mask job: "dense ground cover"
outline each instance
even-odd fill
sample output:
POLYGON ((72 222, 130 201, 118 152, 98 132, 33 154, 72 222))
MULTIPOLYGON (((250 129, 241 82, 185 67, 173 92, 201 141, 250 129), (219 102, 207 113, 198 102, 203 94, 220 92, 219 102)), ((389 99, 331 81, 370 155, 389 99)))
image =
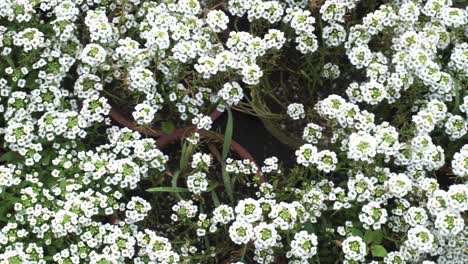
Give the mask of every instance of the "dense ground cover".
POLYGON ((0 199, 0 263, 444 263, 467 263, 468 155, 468 8, 465 0, 315 0, 158 0, 1 0, 0 5, 0 199))

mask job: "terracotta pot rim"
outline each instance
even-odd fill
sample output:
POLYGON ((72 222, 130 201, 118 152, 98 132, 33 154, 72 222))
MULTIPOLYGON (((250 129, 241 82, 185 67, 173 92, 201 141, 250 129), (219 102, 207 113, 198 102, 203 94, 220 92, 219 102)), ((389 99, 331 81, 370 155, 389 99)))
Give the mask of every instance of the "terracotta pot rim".
MULTIPOLYGON (((181 128, 177 128, 169 134, 167 134, 157 129, 139 127, 135 125, 133 120, 131 120, 121 113, 118 108, 112 107, 109 116, 115 121, 122 126, 123 126, 138 132, 146 136, 156 138, 156 145, 161 149, 196 132, 201 136, 216 142, 222 143, 225 140, 223 135, 212 131, 200 130, 193 126, 190 126, 181 128)), ((239 156, 240 158, 249 160, 255 164, 258 167, 255 159, 244 147, 232 139, 231 144, 231 150, 239 156)), ((217 110, 214 110, 210 115, 213 122, 219 118, 224 113, 217 110)), ((259 176, 261 183, 265 182, 265 177, 260 171, 256 174, 259 176)))

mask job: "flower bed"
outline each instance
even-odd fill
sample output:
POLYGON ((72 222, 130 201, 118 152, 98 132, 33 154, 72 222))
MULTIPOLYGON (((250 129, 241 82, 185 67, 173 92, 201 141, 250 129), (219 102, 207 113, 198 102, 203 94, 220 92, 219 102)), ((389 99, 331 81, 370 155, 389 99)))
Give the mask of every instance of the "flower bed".
POLYGON ((0 131, 2 143, 0 151, 0 263, 368 263, 466 263, 468 191, 468 7, 464 0, 271 0, 62 0, 1 0, 0 7, 0 131))

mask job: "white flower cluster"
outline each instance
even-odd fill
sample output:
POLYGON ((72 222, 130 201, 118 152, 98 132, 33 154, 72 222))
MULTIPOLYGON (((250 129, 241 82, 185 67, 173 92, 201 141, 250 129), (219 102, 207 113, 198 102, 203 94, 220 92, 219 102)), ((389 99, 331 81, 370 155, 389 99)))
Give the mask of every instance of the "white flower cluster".
POLYGON ((340 70, 338 65, 330 63, 326 63, 323 68, 322 75, 323 78, 329 79, 333 80, 338 78, 340 75, 340 70))
POLYGON ((342 245, 344 254, 345 254, 345 258, 348 260, 355 261, 360 261, 364 260, 365 256, 367 255, 366 250, 366 245, 361 237, 355 236, 349 236, 344 240, 342 245))
POLYGON ((400 0, 370 5, 354 0, 307 1, 303 0, 231 0, 227 1, 171 0, 158 1, 136 0, 121 1, 81 0, 2 0, 0 4, 0 133, 2 137, 0 175, 0 263, 202 263, 221 262, 220 256, 235 256, 234 251, 242 252, 242 262, 277 263, 279 255, 294 264, 314 262, 323 257, 348 263, 466 263, 468 234, 465 225, 468 206, 468 144, 468 98, 466 91, 468 68, 468 10, 462 1, 440 0, 400 0), (232 108, 251 113, 255 102, 284 106, 279 126, 296 122, 306 126, 301 132, 304 143, 295 152, 296 164, 289 164, 275 156, 264 159, 260 168, 254 160, 222 157, 210 140, 201 140, 207 131, 184 135, 182 151, 170 147, 172 161, 157 147, 163 140, 147 138, 131 129, 112 126, 110 117, 117 112, 133 117, 134 124, 148 128, 166 120, 176 125, 194 125, 194 130, 210 130, 215 118, 208 111, 232 108), (206 141, 213 155, 205 153, 206 141), (142 194, 142 188, 157 185, 142 194))
POLYGON ((323 28, 322 36, 325 40, 325 43, 327 46, 334 47, 338 46, 345 42, 347 35, 347 33, 343 24, 345 21, 345 16, 348 11, 354 9, 359 0, 339 1, 341 0, 326 0, 320 8, 320 12, 322 20, 328 23, 323 28))
POLYGON ((310 123, 308 124, 307 124, 303 131, 303 135, 302 138, 307 142, 313 144, 317 144, 318 142, 322 137, 323 133, 322 134, 323 129, 324 128, 314 123, 310 123))
POLYGON ((307 260, 312 258, 317 252, 317 248, 318 243, 316 235, 307 233, 307 231, 302 231, 295 234, 294 239, 291 243, 291 251, 288 252, 287 255, 289 257, 293 256, 303 261, 307 261, 307 260))
POLYGON ((229 21, 229 19, 227 15, 222 11, 218 10, 213 10, 208 13, 206 23, 212 28, 214 32, 219 32, 227 29, 227 25, 229 21))
POLYGON ((246 159, 242 160, 235 160, 231 158, 227 158, 226 161, 226 166, 225 168, 227 172, 231 172, 237 174, 241 173, 244 174, 248 175, 255 174, 259 171, 257 165, 250 160, 246 159))
POLYGON ((191 192, 196 195, 198 195, 202 192, 208 191, 207 190, 208 184, 208 182, 206 178, 206 174, 202 172, 195 172, 197 173, 191 175, 187 177, 187 186, 190 192, 191 192))
POLYGON ((464 145, 460 151, 454 154, 451 164, 453 171, 454 174, 458 176, 463 178, 468 176, 468 145, 464 145))
POLYGON ((289 105, 288 104, 287 111, 288 116, 294 120, 297 120, 305 118, 305 114, 304 105, 298 103, 294 103, 289 105))
MULTIPOLYGON (((223 100, 227 106, 236 106, 243 99, 244 95, 243 91, 240 85, 236 82, 232 82, 230 83, 226 83, 222 86, 224 87, 218 91, 218 94, 219 98, 223 100)), ((219 106, 222 111, 226 105, 220 104, 219 106)))
MULTIPOLYGON (((443 100, 451 100, 453 96, 452 91, 455 87, 452 75, 442 70, 442 66, 437 61, 438 51, 442 51, 448 48, 450 40, 448 30, 460 28, 461 24, 455 21, 466 21, 467 17, 466 10, 450 7, 452 1, 418 1, 414 3, 409 1, 404 1, 399 5, 382 5, 374 12, 367 14, 364 18, 362 24, 354 25, 350 30, 349 37, 345 45, 348 57, 353 65, 359 69, 365 68, 368 80, 360 85, 360 90, 355 89, 355 100, 373 104, 387 100, 391 103, 401 97, 400 90, 406 90, 417 80, 422 82, 433 93, 433 97, 443 100), (372 52, 369 48, 369 43, 383 32, 392 37, 391 56, 387 57, 379 52, 372 52), (424 20, 422 14, 428 17, 422 25, 417 24, 420 20, 424 20)), ((458 53, 462 56, 452 56, 449 65, 458 70, 466 68, 466 64, 454 62, 467 57, 458 53)), ((452 55, 466 48, 466 43, 457 43, 456 47, 452 51, 452 55)))
POLYGON ((380 204, 376 202, 373 201, 363 206, 362 211, 363 212, 359 214, 359 219, 363 224, 364 228, 368 229, 371 227, 374 229, 380 229, 382 224, 385 224, 387 220, 387 211, 383 208, 381 208, 380 204))

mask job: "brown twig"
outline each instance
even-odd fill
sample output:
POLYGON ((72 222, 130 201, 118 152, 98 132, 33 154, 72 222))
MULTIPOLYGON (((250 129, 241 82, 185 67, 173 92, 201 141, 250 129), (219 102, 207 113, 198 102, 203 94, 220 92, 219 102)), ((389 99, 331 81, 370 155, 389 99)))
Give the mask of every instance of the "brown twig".
POLYGON ((145 128, 136 126, 133 121, 132 121, 128 119, 124 116, 117 110, 114 108, 112 108, 109 114, 112 119, 122 126, 123 126, 136 131, 146 136, 155 137, 159 137, 163 135, 165 134, 161 131, 156 130, 151 128, 145 128))
MULTIPOLYGON (((168 134, 158 130, 150 128, 144 128, 136 126, 132 120, 130 120, 120 113, 116 108, 112 108, 110 112, 110 117, 119 124, 130 129, 137 131, 147 136, 156 138, 156 145, 161 149, 175 142, 191 135, 195 132, 199 132, 200 136, 209 140, 219 143, 224 143, 224 136, 215 132, 204 130, 199 130, 192 126, 181 128, 177 128, 168 134)), ((242 146, 233 140, 232 139, 230 149, 242 159, 248 159, 258 166, 253 156, 242 146)), ((214 110, 210 115, 211 119, 214 121, 220 117, 224 113, 214 110)), ((260 182, 264 182, 265 180, 264 176, 259 171, 260 182)))

